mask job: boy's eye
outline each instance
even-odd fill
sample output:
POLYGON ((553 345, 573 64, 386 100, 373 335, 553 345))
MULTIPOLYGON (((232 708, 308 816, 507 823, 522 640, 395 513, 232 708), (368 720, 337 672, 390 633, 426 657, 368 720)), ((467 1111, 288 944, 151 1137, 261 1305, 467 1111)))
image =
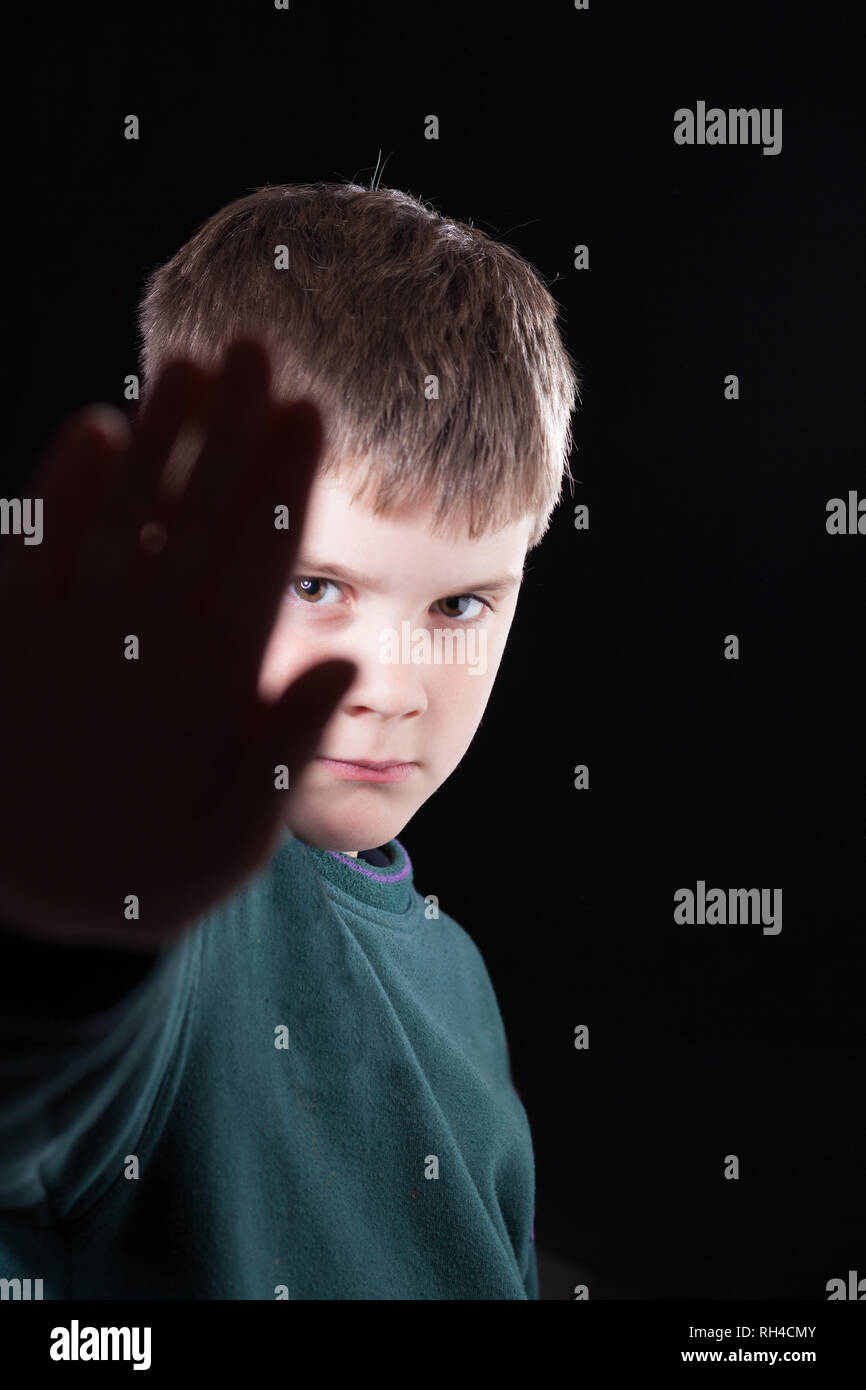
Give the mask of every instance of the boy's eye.
POLYGON ((337 585, 330 581, 314 577, 303 577, 293 580, 290 588, 296 591, 300 590, 300 596, 305 600, 311 600, 311 606, 321 606, 319 598, 314 591, 316 587, 320 589, 328 585, 336 589, 337 585))
POLYGON ((456 605, 465 601, 479 605, 479 609, 467 616, 466 612, 445 612, 445 616, 459 620, 471 621, 480 616, 483 609, 487 606, 484 601, 473 595, 458 595, 435 601, 442 605, 456 605))
MULTIPOLYGON (((467 594, 446 597, 435 601, 441 608, 442 615, 455 621, 467 624, 477 621, 490 606, 487 602, 474 595, 467 594), (466 610, 454 611, 455 606, 467 603, 478 605, 477 611, 467 614, 466 610)), ((333 581, 317 577, 297 577, 290 583, 289 592, 295 594, 308 606, 329 606, 321 597, 327 588, 335 589, 339 598, 339 585, 333 581)))

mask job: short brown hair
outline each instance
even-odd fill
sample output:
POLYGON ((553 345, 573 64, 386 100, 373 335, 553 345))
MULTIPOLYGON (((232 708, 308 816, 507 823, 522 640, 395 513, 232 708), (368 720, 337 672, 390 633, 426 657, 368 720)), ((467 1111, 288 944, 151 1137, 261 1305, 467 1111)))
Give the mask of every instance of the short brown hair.
POLYGON ((232 202, 208 219, 166 264, 148 276, 139 310, 143 397, 166 362, 182 355, 213 368, 234 338, 253 334, 270 347, 274 394, 281 400, 312 398, 322 409, 325 439, 319 474, 359 473, 354 499, 365 496, 376 514, 434 497, 434 529, 468 523, 470 539, 533 515, 530 549, 545 534, 565 476, 570 482, 571 420, 582 380, 557 328, 558 307, 536 271, 516 251, 470 225, 446 218, 410 194, 394 189, 321 182, 263 187, 232 202), (438 399, 426 398, 425 378, 438 377, 438 399), (287 269, 275 267, 278 247, 287 248, 287 269))

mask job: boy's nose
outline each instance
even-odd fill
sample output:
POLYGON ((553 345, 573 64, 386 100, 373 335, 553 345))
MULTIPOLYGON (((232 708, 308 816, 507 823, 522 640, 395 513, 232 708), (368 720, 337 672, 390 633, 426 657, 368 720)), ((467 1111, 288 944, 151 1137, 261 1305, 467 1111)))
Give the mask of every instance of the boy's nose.
POLYGON ((371 713, 383 720, 414 717, 423 713, 428 703, 422 667, 408 663, 388 663, 381 661, 377 652, 364 658, 353 652, 351 658, 359 668, 357 678, 346 692, 341 703, 344 711, 353 715, 371 713))

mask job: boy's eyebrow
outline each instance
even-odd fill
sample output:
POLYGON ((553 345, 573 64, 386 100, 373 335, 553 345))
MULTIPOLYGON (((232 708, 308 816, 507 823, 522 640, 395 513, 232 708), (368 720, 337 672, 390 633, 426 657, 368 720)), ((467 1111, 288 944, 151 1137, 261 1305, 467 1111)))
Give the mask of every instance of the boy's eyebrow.
MULTIPOLYGON (((331 575, 346 582, 372 590, 377 589, 377 582, 370 577, 357 574, 340 565, 313 559, 305 555, 297 558, 294 567, 295 571, 303 576, 318 577, 331 575)), ((493 592, 502 592, 522 582, 525 572, 525 568, 518 573, 508 572, 487 581, 475 583, 463 589, 453 588, 448 592, 452 594, 466 594, 474 590, 485 590, 493 592)))

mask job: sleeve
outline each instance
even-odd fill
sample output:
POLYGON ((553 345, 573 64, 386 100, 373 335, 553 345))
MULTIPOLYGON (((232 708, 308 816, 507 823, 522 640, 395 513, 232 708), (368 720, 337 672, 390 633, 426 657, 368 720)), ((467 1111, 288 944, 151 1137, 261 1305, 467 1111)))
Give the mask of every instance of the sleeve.
POLYGON ((539 1287, 536 1250, 536 1244, 531 1242, 527 1271, 523 1281, 528 1300, 539 1300, 539 1287))
POLYGON ((19 1210, 47 1203, 55 1219, 94 1201, 120 1176, 125 1155, 152 1141, 171 1091, 164 1083, 175 1064, 194 992, 201 929, 191 929, 149 957, 40 944, 0 934, 0 1210, 19 1210))

